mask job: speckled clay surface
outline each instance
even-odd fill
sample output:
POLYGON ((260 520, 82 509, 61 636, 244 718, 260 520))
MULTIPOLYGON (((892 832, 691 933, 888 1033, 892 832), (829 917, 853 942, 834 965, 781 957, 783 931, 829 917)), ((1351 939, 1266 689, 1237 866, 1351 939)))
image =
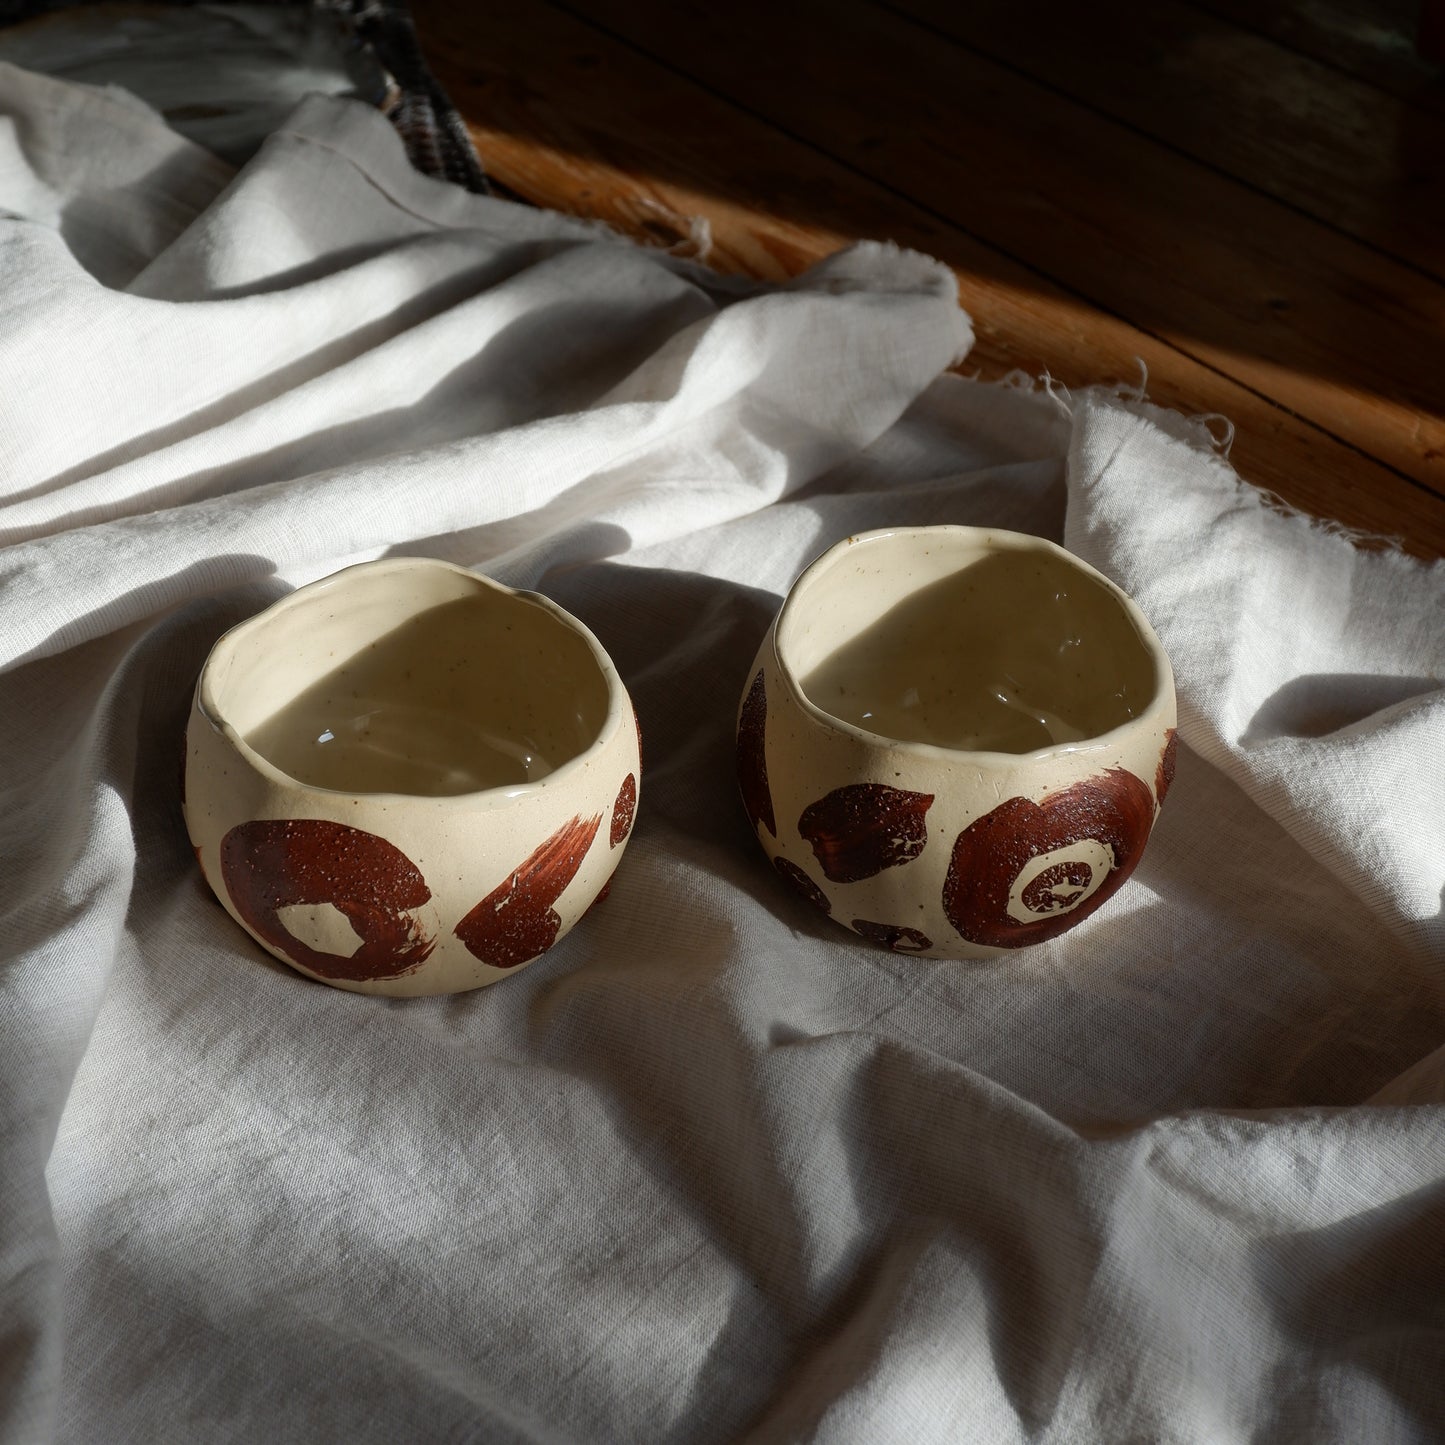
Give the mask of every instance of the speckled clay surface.
POLYGON ((225 908, 263 947, 302 973, 348 990, 397 996, 454 992, 494 983, 551 948, 604 892, 630 835, 639 796, 640 754, 635 712, 611 662, 590 632, 547 598, 511 590, 447 562, 398 558, 354 567, 299 590, 220 639, 200 674, 186 739, 184 811, 200 867, 225 908))
POLYGON ((1172 671, 1161 644, 1134 604, 1102 575, 1044 539, 961 526, 876 531, 849 538, 820 557, 795 583, 749 674, 738 716, 737 762, 744 807, 775 869, 800 895, 860 936, 902 952, 957 958, 993 956, 1057 936, 1089 916, 1122 886, 1139 860, 1173 775, 1176 715, 1172 671))

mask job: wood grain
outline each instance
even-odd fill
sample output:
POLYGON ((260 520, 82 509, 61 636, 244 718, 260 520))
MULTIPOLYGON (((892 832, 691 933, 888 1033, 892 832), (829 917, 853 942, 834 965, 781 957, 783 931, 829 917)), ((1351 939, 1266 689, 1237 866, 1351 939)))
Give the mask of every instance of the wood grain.
POLYGON ((1445 116, 1416 108, 1377 88, 1179 0, 1152 0, 1146 23, 1116 26, 1101 46, 1096 13, 1079 4, 1050 6, 1043 25, 1037 12, 1012 0, 886 0, 885 8, 903 14, 1093 109, 1435 276, 1445 278, 1445 116))
POLYGON ((419 0, 415 12, 429 59, 458 104, 489 167, 507 186, 536 203, 600 218, 646 243, 688 245, 692 218, 706 218, 712 230, 709 263, 722 270, 780 280, 859 236, 885 236, 943 258, 958 272, 961 299, 974 318, 979 340, 968 365, 987 378, 1021 367, 1034 375, 1047 370, 1068 385, 1137 378, 1143 360, 1154 399, 1189 412, 1223 412, 1238 425, 1233 459, 1245 476, 1308 511, 1372 531, 1400 535, 1418 556, 1445 556, 1445 502, 1270 401, 1077 297, 919 206, 871 182, 575 19, 538 6, 524 18, 494 12, 461 14, 433 0, 419 0), (807 192, 810 223, 793 220, 798 192, 807 192))
POLYGON ((1418 107, 1445 115, 1445 67, 1422 56, 1417 45, 1422 3, 1435 3, 1439 0, 1266 0, 1202 0, 1199 8, 1363 80, 1418 107))
MULTIPOLYGON (((795 0, 787 6, 736 5, 723 12, 698 0, 585 0, 587 13, 643 52, 750 108, 756 115, 909 197, 1114 314, 1313 421, 1405 474, 1445 493, 1445 287, 994 63, 878 9, 858 5, 840 12, 827 0, 795 0), (765 31, 766 46, 747 39, 765 31)), ((793 218, 807 221, 811 192, 800 189, 790 210, 793 218)))

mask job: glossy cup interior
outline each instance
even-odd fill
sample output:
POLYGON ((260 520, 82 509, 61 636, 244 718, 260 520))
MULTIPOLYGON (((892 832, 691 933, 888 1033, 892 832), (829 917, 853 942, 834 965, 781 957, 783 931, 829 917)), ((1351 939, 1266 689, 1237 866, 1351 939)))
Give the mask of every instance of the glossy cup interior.
POLYGON ((938 527, 866 534, 824 555, 796 584, 779 619, 776 644, 779 664, 794 681, 807 705, 830 721, 876 738, 957 750, 1021 754, 1097 738, 1128 724, 1151 706, 1168 674, 1159 646, 1125 594, 1069 554, 1040 539, 967 528, 938 527))
POLYGON ((202 705, 273 769, 305 785, 352 794, 387 793, 442 797, 534 783, 594 746, 608 720, 612 693, 594 639, 543 600, 508 590, 472 573, 437 564, 390 564, 344 572, 236 629, 219 644, 203 679, 202 705))

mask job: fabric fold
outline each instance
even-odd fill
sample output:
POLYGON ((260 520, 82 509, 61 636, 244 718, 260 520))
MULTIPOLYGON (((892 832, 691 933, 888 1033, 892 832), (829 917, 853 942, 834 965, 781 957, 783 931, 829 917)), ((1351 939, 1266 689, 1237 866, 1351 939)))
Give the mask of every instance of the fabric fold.
POLYGON ((1422 564, 1392 549, 1364 550, 1341 536, 1270 507, 1259 493, 1239 485, 1207 441, 1162 426, 1158 409, 1087 392, 1077 399, 1070 455, 1071 501, 1065 542, 1134 595, 1165 641, 1177 674, 1183 740, 1240 782, 1407 947, 1445 984, 1445 770, 1426 761, 1445 756, 1445 566, 1422 564))
POLYGON ((736 281, 558 216, 451 189, 413 173, 387 124, 358 103, 309 99, 235 177, 211 169, 139 107, 125 113, 137 182, 94 206, 83 242, 63 222, 68 192, 93 198, 116 102, 10 71, 0 72, 0 606, 0 1440, 971 1441, 1432 1440, 1444 1425, 1442 1209, 1442 575, 1267 510, 1188 421, 1098 390, 1067 398, 945 374, 973 337, 946 268, 883 243, 856 246, 782 287, 736 281), (180 814, 178 752, 196 674, 215 639, 304 581, 383 553, 439 555, 555 598, 599 636, 636 702, 645 746, 640 811, 610 898, 536 965, 478 994, 392 1003, 312 985, 251 945, 199 877, 180 814), (733 721, 750 662, 787 587, 814 555, 856 530, 948 522, 1059 537, 1135 595, 1174 658, 1185 748, 1145 857, 1126 887, 1076 929, 1037 948, 965 965, 911 959, 860 943, 782 887, 753 844, 735 791, 733 721), (172 196, 148 159, 175 153, 195 172, 172 196), (40 127, 68 136, 75 168, 24 140, 40 127))

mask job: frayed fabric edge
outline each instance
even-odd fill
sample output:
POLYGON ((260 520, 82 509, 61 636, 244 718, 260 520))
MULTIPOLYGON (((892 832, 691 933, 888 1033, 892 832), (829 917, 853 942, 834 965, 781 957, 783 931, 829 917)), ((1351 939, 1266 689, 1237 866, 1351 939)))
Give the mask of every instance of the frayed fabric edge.
MULTIPOLYGON (((665 254, 706 266, 709 262, 714 246, 711 222, 705 215, 681 213, 646 196, 639 198, 637 204, 640 211, 646 212, 658 229, 659 234, 651 234, 638 239, 638 243, 646 249, 661 251, 665 254)), ((649 230, 648 221, 644 218, 643 227, 649 230)))
POLYGON ((1365 551, 1393 555, 1425 569, 1436 566, 1406 553, 1401 536, 1374 532, 1304 511, 1270 489, 1241 477, 1229 458, 1236 432, 1233 421, 1220 413, 1185 414, 1154 403, 1147 396, 1148 370, 1143 358, 1135 358, 1141 372, 1138 383, 1099 383, 1074 391, 1045 372, 1036 376, 1022 369, 1012 370, 993 384, 1047 396, 1071 422, 1081 401, 1095 400, 1122 407, 1156 426, 1170 437, 1188 445, 1212 465, 1228 475, 1239 495, 1276 515, 1301 521, 1315 532, 1342 540, 1365 551))
POLYGON ((1227 462, 1235 435, 1235 426, 1229 418, 1219 413, 1186 414, 1156 404, 1147 397, 1148 369, 1142 358, 1135 358, 1141 372, 1138 383, 1098 383, 1075 391, 1055 379, 1046 370, 1036 378, 1020 368, 1012 371, 997 383, 1014 389, 1025 389, 1044 393, 1072 420, 1077 400, 1094 399, 1122 405, 1156 424, 1168 434, 1217 460, 1227 462))
MULTIPOLYGON (((917 295, 953 303, 967 323, 972 336, 972 317, 958 303, 958 282, 953 272, 936 258, 889 240, 856 240, 824 256, 782 284, 785 290, 851 291, 857 289, 860 278, 869 282, 868 288, 886 294, 917 295)), ((966 349, 949 364, 956 366, 966 353, 966 349)))

